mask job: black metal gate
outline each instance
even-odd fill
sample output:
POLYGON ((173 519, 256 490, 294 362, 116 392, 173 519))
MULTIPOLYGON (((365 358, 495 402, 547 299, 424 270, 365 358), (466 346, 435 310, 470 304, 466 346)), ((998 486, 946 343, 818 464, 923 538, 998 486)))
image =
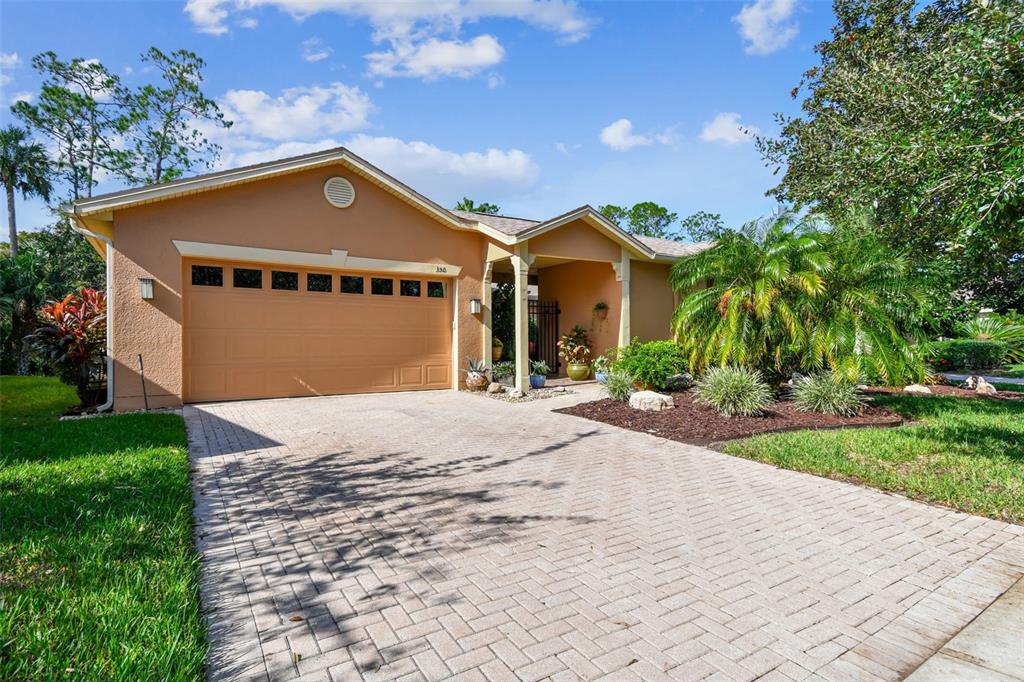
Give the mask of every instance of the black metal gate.
POLYGON ((557 374, 560 366, 557 347, 560 311, 557 301, 542 301, 530 299, 528 303, 529 321, 529 355, 531 360, 542 360, 547 363, 553 376, 557 374))

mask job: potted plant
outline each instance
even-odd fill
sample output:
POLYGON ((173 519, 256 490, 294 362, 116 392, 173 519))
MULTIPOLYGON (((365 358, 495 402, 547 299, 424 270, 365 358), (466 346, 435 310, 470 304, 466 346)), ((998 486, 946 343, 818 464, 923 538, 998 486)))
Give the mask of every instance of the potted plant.
POLYGON ((609 307, 607 303, 603 301, 599 301, 594 305, 593 312, 595 317, 599 320, 604 320, 607 318, 609 307))
POLYGON ((550 372, 550 368, 544 360, 531 361, 531 368, 529 380, 531 388, 535 389, 544 388, 546 381, 546 377, 550 372))
POLYGON ((590 358, 592 345, 588 333, 580 325, 576 325, 569 333, 562 336, 558 342, 559 356, 567 361, 567 373, 570 379, 577 381, 583 381, 589 377, 590 369, 588 362, 590 358))
POLYGON ((515 372, 515 365, 513 361, 502 361, 494 364, 492 371, 492 376, 494 380, 504 385, 508 386, 512 385, 515 372))
POLYGON ((504 346, 502 341, 497 337, 493 337, 492 344, 492 361, 496 363, 501 360, 503 352, 504 346))
POLYGON ((593 361, 593 367, 595 378, 598 383, 604 384, 608 378, 612 363, 611 352, 600 355, 593 361))
POLYGON ((471 357, 467 357, 468 369, 464 370, 466 374, 465 384, 468 390, 475 391, 484 390, 490 382, 487 376, 488 369, 482 359, 475 359, 471 357))

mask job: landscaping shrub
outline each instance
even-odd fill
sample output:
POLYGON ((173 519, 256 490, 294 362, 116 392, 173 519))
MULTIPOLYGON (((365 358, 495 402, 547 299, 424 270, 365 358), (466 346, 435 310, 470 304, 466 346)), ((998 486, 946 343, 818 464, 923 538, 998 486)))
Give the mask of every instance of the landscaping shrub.
POLYGON ((30 337, 33 349, 44 362, 51 367, 62 381, 75 387, 82 406, 88 406, 93 400, 95 391, 90 391, 90 385, 103 375, 105 354, 106 328, 106 298, 104 293, 84 287, 80 293, 70 293, 61 300, 44 306, 39 312, 39 326, 30 337))
POLYGON ((944 371, 962 369, 972 370, 998 367, 1003 361, 1007 352, 1007 345, 1004 341, 976 339, 956 339, 928 343, 927 349, 931 363, 936 369, 944 371))
POLYGON ((665 390, 667 381, 671 376, 687 371, 688 365, 683 349, 676 342, 668 340, 654 341, 643 343, 635 340, 619 351, 616 368, 623 370, 636 380, 645 383, 654 390, 665 390))
POLYGON ((858 413, 864 402, 863 398, 859 395, 856 385, 830 373, 823 373, 797 380, 792 388, 792 396, 798 410, 841 416, 852 416, 858 413))
POLYGON ((620 368, 614 368, 609 372, 607 380, 604 383, 604 389, 610 398, 620 401, 627 401, 634 390, 634 378, 627 372, 620 368))
POLYGON ((707 405, 726 416, 754 416, 762 413, 772 403, 772 392, 759 371, 738 367, 718 367, 709 369, 696 383, 697 402, 707 405))
POLYGON ((1024 323, 1015 320, 1014 316, 1004 316, 993 315, 984 317, 978 317, 961 326, 960 333, 966 338, 977 340, 992 340, 1005 343, 1007 347, 1003 360, 1016 363, 1024 361, 1024 323))
POLYGON ((492 371, 492 376, 495 381, 501 382, 504 380, 511 379, 515 374, 515 363, 512 361, 502 361, 494 364, 492 371))

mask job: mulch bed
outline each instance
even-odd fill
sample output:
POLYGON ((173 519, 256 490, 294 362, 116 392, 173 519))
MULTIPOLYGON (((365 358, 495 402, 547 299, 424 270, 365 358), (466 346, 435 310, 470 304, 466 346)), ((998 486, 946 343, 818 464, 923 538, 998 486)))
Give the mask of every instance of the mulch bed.
MULTIPOLYGON (((993 395, 982 395, 973 390, 949 385, 937 384, 929 384, 928 387, 934 395, 968 398, 979 398, 995 400, 1024 400, 1024 393, 1002 390, 993 395)), ((879 387, 870 387, 863 392, 867 394, 877 393, 906 395, 901 388, 879 387)), ((923 397, 927 397, 926 393, 923 397)))
POLYGON ((724 417, 711 408, 694 402, 694 394, 687 392, 672 393, 676 408, 659 412, 645 412, 631 408, 626 402, 607 399, 583 403, 556 411, 690 444, 705 445, 764 433, 808 429, 829 429, 849 427, 897 426, 906 422, 898 413, 876 405, 866 405, 858 416, 843 417, 798 411, 791 401, 775 402, 762 417, 724 417))

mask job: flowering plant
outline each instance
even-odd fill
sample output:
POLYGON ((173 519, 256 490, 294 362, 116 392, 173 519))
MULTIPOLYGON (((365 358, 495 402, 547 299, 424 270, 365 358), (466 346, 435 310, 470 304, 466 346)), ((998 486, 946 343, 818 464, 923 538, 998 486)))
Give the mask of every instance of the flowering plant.
POLYGON ((95 376, 101 372, 105 353, 106 323, 106 295, 91 288, 83 288, 79 293, 71 292, 61 300, 45 305, 38 313, 40 325, 29 337, 34 351, 51 367, 62 381, 75 387, 83 405, 88 404, 89 386, 95 376))
POLYGON ((580 325, 576 325, 568 334, 562 335, 557 344, 559 357, 564 359, 571 364, 583 364, 587 363, 591 355, 592 344, 587 331, 583 329, 580 325))

